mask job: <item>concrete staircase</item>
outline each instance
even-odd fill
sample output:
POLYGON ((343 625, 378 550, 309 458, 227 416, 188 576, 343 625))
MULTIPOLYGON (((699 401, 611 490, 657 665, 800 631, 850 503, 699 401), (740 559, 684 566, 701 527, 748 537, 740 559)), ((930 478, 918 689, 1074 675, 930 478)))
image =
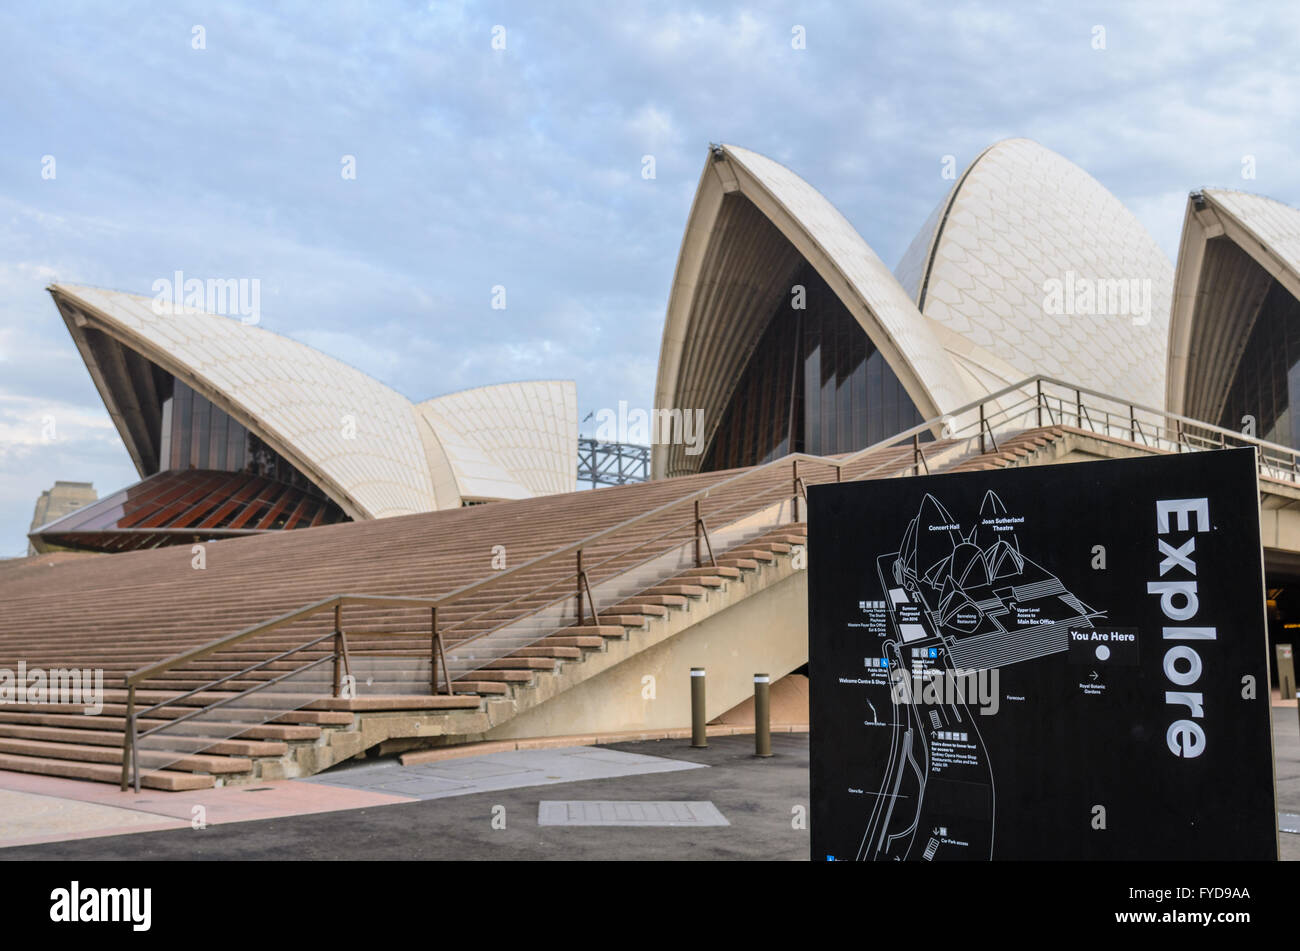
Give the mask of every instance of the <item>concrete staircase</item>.
MULTIPOLYGON (((173 792, 309 775, 381 745, 383 750, 417 748, 433 736, 445 741, 475 739, 520 711, 536 706, 550 692, 543 683, 563 676, 568 686, 581 681, 587 656, 607 652, 612 642, 626 642, 707 601, 710 593, 745 584, 779 561, 789 561, 793 547, 805 543, 806 527, 790 524, 721 555, 716 566, 686 570, 604 610, 599 625, 570 625, 474 670, 474 680, 457 680, 455 696, 408 693, 347 699, 301 694, 302 707, 281 713, 273 706, 241 706, 236 718, 192 721, 166 733, 166 750, 141 750, 141 785, 173 792)), ((23 703, 0 705, 0 769, 115 783, 120 780, 126 691, 106 688, 102 712, 92 717, 73 704, 23 703)), ((153 719, 139 721, 141 731, 239 693, 233 690, 198 693, 161 708, 153 719)), ((380 689, 410 686, 401 676, 406 665, 400 658, 387 658, 366 666, 382 677, 386 668, 394 679, 369 684, 380 689)), ((190 675, 176 681, 176 689, 139 691, 138 704, 166 702, 197 683, 190 675)), ((358 663, 365 664, 364 652, 357 652, 358 663)))

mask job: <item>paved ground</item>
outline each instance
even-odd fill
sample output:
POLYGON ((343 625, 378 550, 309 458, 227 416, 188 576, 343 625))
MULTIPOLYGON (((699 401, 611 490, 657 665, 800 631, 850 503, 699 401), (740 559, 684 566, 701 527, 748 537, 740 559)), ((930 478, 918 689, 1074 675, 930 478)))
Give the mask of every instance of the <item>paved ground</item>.
POLYGON ((70 835, 81 836, 182 827, 179 820, 145 810, 131 809, 62 797, 0 788, 0 844, 21 844, 66 838, 70 835))
POLYGON ((709 766, 494 791, 320 814, 211 825, 205 829, 150 832, 0 849, 0 859, 153 859, 176 860, 247 859, 642 859, 807 859, 807 831, 793 828, 796 805, 806 811, 808 796, 808 746, 806 734, 774 734, 772 759, 754 759, 752 736, 716 737, 707 750, 692 750, 686 741, 674 740, 619 745, 603 748, 709 766), (655 828, 537 826, 539 801, 565 799, 712 801, 731 825, 711 828, 655 828))
MULTIPOLYGON (((310 780, 211 791, 215 823, 197 831, 182 823, 190 808, 178 794, 155 794, 142 802, 108 787, 97 787, 99 802, 138 803, 137 828, 152 820, 183 827, 106 836, 94 823, 112 824, 119 818, 109 811, 89 813, 91 838, 0 848, 0 859, 435 859, 458 860, 495 859, 807 859, 808 835, 792 821, 808 804, 808 734, 773 734, 774 758, 755 760, 752 736, 714 737, 707 750, 691 750, 686 740, 667 740, 588 748, 509 753, 403 768, 393 762, 363 763, 310 780), (539 802, 557 800, 611 800, 712 801, 730 825, 707 828, 538 826, 539 802), (283 815, 297 804, 315 814, 283 815)), ((1300 815, 1300 721, 1293 706, 1273 708, 1279 812, 1300 815)), ((67 806, 58 798, 51 804, 36 803, 35 821, 75 807, 126 812, 122 807, 83 803, 67 806)), ((1300 861, 1300 835, 1281 834, 1282 859, 1300 861)), ((0 809, 31 810, 32 802, 0 793, 0 809)))
MULTIPOLYGON (((1296 705, 1293 700, 1289 706, 1276 706, 1272 708, 1274 732, 1275 765, 1277 785, 1277 806, 1280 813, 1300 814, 1300 720, 1297 715, 1296 705)), ((1300 834, 1281 833, 1281 859, 1291 861, 1300 861, 1300 834)))
POLYGON ((394 759, 349 763, 302 781, 424 800, 468 795, 480 792, 549 785, 686 769, 701 769, 702 765, 657 755, 644 755, 607 746, 511 751, 403 767, 394 759))

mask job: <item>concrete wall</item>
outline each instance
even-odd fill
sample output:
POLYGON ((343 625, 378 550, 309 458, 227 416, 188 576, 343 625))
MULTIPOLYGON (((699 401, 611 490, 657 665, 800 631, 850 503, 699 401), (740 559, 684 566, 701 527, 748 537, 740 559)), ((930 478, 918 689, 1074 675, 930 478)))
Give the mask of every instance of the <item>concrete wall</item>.
POLYGON ((706 713, 712 720, 753 694, 753 673, 768 673, 776 680, 807 662, 807 572, 796 572, 700 621, 496 727, 487 734, 488 739, 521 738, 690 726, 690 668, 702 665, 707 670, 706 713), (654 699, 646 698, 643 677, 654 676, 654 699))

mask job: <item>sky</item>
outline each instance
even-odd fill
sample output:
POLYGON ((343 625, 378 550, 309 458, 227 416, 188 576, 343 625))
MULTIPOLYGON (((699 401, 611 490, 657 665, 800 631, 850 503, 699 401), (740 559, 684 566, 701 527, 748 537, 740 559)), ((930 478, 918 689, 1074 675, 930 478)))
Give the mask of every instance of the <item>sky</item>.
POLYGON ((575 379, 581 417, 607 407, 650 407, 667 298, 689 208, 711 141, 746 146, 790 167, 831 199, 891 268, 951 183, 942 176, 947 155, 962 169, 993 141, 1028 136, 1085 168, 1136 214, 1171 259, 1175 258, 1188 190, 1203 186, 1239 187, 1300 206, 1299 11, 1292 2, 1043 4, 801 3, 564 2, 548 3, 22 3, 2 0, 0 21, 0 556, 23 554, 36 496, 56 480, 92 481, 102 496, 139 478, 45 289, 55 280, 143 293, 178 269, 188 277, 259 280, 260 325, 335 355, 416 400, 484 384, 525 379, 575 379), (505 309, 492 307, 495 287, 505 288, 505 309))

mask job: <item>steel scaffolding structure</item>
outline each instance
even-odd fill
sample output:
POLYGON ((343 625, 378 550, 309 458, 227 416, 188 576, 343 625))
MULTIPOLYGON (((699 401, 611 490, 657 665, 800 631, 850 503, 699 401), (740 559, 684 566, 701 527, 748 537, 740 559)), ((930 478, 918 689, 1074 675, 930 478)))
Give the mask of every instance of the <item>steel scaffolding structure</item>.
POLYGON ((620 485, 647 481, 649 477, 650 457, 650 448, 646 446, 602 441, 587 437, 580 437, 578 443, 578 465, 577 478, 579 483, 587 482, 593 487, 604 485, 620 485))

